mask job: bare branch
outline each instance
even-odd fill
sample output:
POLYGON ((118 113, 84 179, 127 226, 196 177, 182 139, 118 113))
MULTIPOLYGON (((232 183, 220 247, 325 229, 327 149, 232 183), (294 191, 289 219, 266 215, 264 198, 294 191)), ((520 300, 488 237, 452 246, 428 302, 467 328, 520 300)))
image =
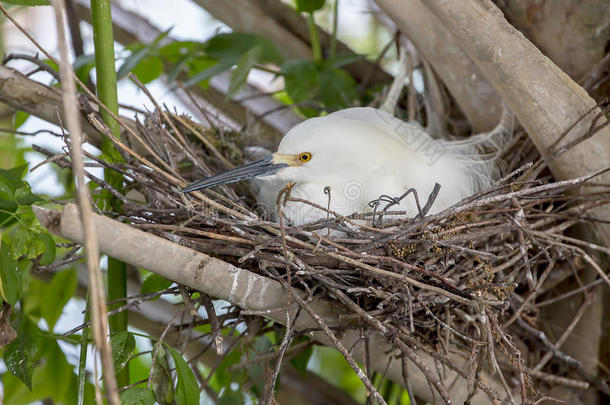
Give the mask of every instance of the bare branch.
MULTIPOLYGON (((65 122, 64 112, 61 105, 61 96, 58 90, 28 78, 19 72, 11 68, 4 66, 0 66, 0 101, 9 105, 14 108, 38 117, 55 125, 61 126, 61 122, 65 122)), ((89 122, 83 114, 79 114, 80 125, 87 138, 87 141, 96 146, 100 146, 104 136, 97 131, 89 122)), ((135 129, 135 122, 129 118, 121 117, 121 122, 130 127, 135 129)), ((122 139, 129 139, 131 135, 123 128, 121 136, 122 139)), ((133 142, 137 151, 141 152, 142 148, 138 142, 133 142)), ((77 101, 75 105, 79 105, 82 110, 83 106, 77 101)), ((90 105, 91 108, 97 108, 93 105, 90 105)))

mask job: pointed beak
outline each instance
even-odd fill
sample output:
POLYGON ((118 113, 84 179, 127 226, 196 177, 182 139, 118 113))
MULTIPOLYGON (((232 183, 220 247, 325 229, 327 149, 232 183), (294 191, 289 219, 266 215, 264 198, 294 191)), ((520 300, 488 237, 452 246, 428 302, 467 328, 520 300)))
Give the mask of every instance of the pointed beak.
POLYGON ((288 166, 286 163, 273 163, 273 155, 269 155, 262 159, 211 177, 197 181, 182 190, 181 192, 185 193, 235 182, 250 179, 257 177, 266 176, 274 174, 281 169, 288 166))

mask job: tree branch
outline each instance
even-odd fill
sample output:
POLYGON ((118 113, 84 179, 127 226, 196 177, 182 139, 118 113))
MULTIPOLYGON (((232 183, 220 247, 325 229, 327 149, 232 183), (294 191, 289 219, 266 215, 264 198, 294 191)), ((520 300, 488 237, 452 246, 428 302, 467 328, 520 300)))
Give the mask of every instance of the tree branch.
MULTIPOLYGON (((295 404, 323 403, 328 404, 357 405, 356 401, 344 391, 334 386, 311 371, 303 373, 287 363, 282 367, 282 376, 277 394, 278 403, 284 403, 281 398, 290 398, 293 404, 298 396, 303 399, 295 404)), ((176 306, 168 301, 163 299, 145 301, 137 305, 132 305, 128 307, 130 325, 154 337, 158 338, 172 320, 176 312, 176 306)), ((187 359, 195 359, 210 368, 220 360, 215 350, 208 349, 214 345, 214 339, 212 335, 205 335, 195 330, 187 328, 175 328, 165 335, 164 341, 173 347, 179 347, 187 341, 184 347, 184 354, 187 359)), ((75 294, 82 299, 86 298, 88 279, 86 270, 77 264, 78 272, 78 286, 75 294)), ((128 296, 132 297, 140 293, 140 282, 128 278, 128 296)), ((36 276, 50 282, 52 272, 36 273, 36 276)), ((184 325, 194 320, 188 311, 181 320, 184 325)), ((228 347, 230 337, 224 337, 224 345, 228 347)))
MULTIPOLYGON (((99 215, 93 215, 94 226, 100 238, 100 251, 136 266, 141 267, 220 299, 224 299, 244 309, 264 313, 266 317, 281 323, 286 321, 286 308, 291 308, 290 319, 294 319, 296 308, 291 304, 288 293, 278 282, 151 234, 140 231, 127 225, 99 215)), ((83 237, 80 219, 75 205, 67 204, 62 212, 34 206, 34 211, 40 222, 53 233, 70 240, 82 241, 83 237)), ((403 382, 401 358, 391 358, 399 353, 382 336, 373 332, 370 339, 371 367, 398 382, 403 382)), ((431 402, 435 400, 426 378, 419 369, 409 362, 408 373, 412 386, 417 396, 431 402)), ((341 325, 336 304, 318 299, 308 304, 331 328, 341 325)), ((343 331, 340 340, 345 347, 352 347, 352 354, 357 358, 364 352, 359 331, 351 329, 343 331)), ((317 329, 317 324, 305 311, 301 311, 295 323, 295 330, 317 329)), ((449 392, 453 400, 460 404, 468 395, 466 384, 453 384, 449 392)), ((416 355, 432 369, 436 368, 434 358, 421 350, 416 355)), ((441 382, 448 387, 457 375, 453 370, 445 370, 441 382)), ((323 332, 312 332, 311 337, 323 344, 330 345, 330 341, 323 332)), ((480 391, 473 399, 471 404, 488 404, 490 399, 480 391)), ((497 392, 504 390, 499 382, 487 375, 484 380, 497 392)), ((462 363, 469 356, 454 354, 454 363, 462 363)))
MULTIPOLYGON (((590 127, 601 112, 592 98, 575 82, 555 65, 519 32, 505 20, 500 10, 490 0, 422 0, 424 4, 445 24, 460 45, 481 70, 485 76, 502 95, 544 157, 555 150, 556 142, 568 131, 561 144, 569 144, 590 131, 590 127)), ((558 156, 546 160, 556 179, 567 179, 606 169, 610 161, 610 127, 606 126, 589 138, 568 149, 558 156)), ((599 238, 610 247, 610 224, 597 223, 594 227, 599 238)), ((601 219, 610 218, 610 204, 595 209, 594 214, 601 219)), ((610 183, 610 173, 603 173, 598 181, 604 184, 610 183)), ((601 116, 597 125, 605 123, 605 118, 601 116)))
MULTIPOLYGON (((38 117, 55 125, 60 126, 66 122, 64 112, 62 108, 60 92, 56 89, 30 79, 14 69, 0 65, 0 101, 9 105, 14 108, 38 117)), ((81 104, 80 124, 83 132, 86 136, 88 142, 99 148, 105 137, 94 128, 85 117, 82 105, 81 104)), ((135 122, 129 118, 121 117, 121 121, 134 130, 136 129, 135 122)), ((131 138, 130 143, 134 145, 134 149, 139 153, 145 154, 139 142, 131 138)), ((130 134, 122 128, 121 138, 130 138, 130 134)), ((96 105, 89 104, 90 107, 97 111, 96 105)))
POLYGON ((610 39, 610 28, 607 23, 610 19, 610 2, 597 0, 581 0, 577 2, 563 0, 550 2, 546 1, 534 3, 528 0, 511 0, 513 1, 496 2, 505 14, 507 20, 518 29, 548 57, 576 81, 586 75, 604 56, 607 44, 610 39))
POLYGON ((493 128, 499 120, 501 115, 501 100, 498 94, 476 66, 462 49, 460 43, 446 27, 423 5, 421 0, 375 0, 381 9, 392 19, 397 26, 416 46, 419 52, 432 66, 458 104, 473 128, 477 132, 484 132, 493 128))

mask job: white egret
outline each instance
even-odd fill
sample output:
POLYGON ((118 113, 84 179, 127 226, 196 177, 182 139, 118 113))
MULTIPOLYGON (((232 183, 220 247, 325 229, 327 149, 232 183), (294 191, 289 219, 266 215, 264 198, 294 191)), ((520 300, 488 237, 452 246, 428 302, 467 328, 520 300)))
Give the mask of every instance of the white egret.
MULTIPOLYGON (((490 133, 477 135, 462 141, 434 139, 416 123, 403 121, 381 110, 367 107, 346 109, 300 123, 285 134, 279 145, 277 152, 257 161, 215 176, 198 181, 183 190, 187 192, 254 178, 256 199, 268 212, 275 213, 278 193, 289 183, 294 183, 290 196, 312 202, 346 216, 373 210, 368 203, 384 195, 397 198, 410 189, 415 189, 423 205, 437 183, 440 188, 429 212, 438 212, 490 185, 500 175, 496 155, 482 155, 481 145, 488 144, 497 147, 507 130, 504 121, 490 133)), ((299 225, 327 217, 327 212, 301 202, 289 202, 283 211, 293 225, 299 225)), ((404 210, 409 217, 417 216, 418 210, 413 196, 409 195, 391 210, 404 210)))

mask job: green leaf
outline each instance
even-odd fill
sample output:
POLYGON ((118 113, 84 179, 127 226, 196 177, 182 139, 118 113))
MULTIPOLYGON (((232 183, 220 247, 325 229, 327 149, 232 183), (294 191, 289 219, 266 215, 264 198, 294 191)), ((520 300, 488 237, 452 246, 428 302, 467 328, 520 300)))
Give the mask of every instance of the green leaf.
POLYGON ((317 69, 313 62, 303 59, 296 59, 285 62, 281 68, 284 77, 286 90, 291 99, 294 103, 313 98, 318 90, 319 82, 319 74, 317 69))
POLYGON ((141 287, 140 294, 148 294, 167 289, 174 282, 159 275, 153 273, 148 276, 142 283, 141 287))
POLYGON ((257 46, 261 46, 260 62, 269 62, 278 64, 282 63, 283 58, 273 43, 266 38, 255 34, 239 33, 227 33, 219 34, 207 41, 204 46, 205 51, 208 56, 218 59, 219 61, 228 63, 232 65, 236 64, 241 57, 251 49, 257 46))
POLYGON ((326 69, 321 71, 320 82, 320 92, 319 97, 326 107, 333 109, 340 109, 349 106, 358 96, 354 79, 344 71, 339 69, 326 69))
POLYGON ((31 391, 32 389, 32 380, 34 357, 39 347, 37 334, 38 328, 26 317, 21 314, 14 323, 14 328, 17 332, 17 338, 7 345, 4 349, 4 359, 6 366, 10 373, 19 378, 31 391))
POLYGON ((186 56, 191 56, 195 57, 201 55, 196 55, 199 53, 203 54, 203 47, 201 43, 193 41, 177 41, 161 47, 158 50, 160 56, 172 62, 176 62, 186 56))
POLYGON ((217 405, 242 405, 244 402, 243 393, 238 391, 233 391, 229 389, 226 389, 218 400, 217 405))
POLYGON ((54 61, 49 59, 45 59, 41 61, 52 69, 59 73, 60 70, 58 64, 54 61))
POLYGON ((55 260, 56 254, 56 248, 55 241, 50 233, 45 231, 40 234, 40 239, 44 245, 45 249, 39 260, 40 265, 45 266, 50 265, 55 260))
MULTIPOLYGON (((66 357, 58 345, 56 338, 36 338, 38 347, 34 360, 35 367, 33 371, 31 391, 17 378, 10 373, 5 373, 1 379, 4 386, 4 403, 14 405, 26 405, 34 403, 39 403, 46 399, 52 400, 55 404, 76 404, 78 400, 77 395, 77 378, 72 365, 67 362, 66 357)), ((93 384, 86 381, 84 401, 84 405, 95 405, 93 384)), ((33 332, 38 333, 36 328, 33 332)))
POLYGON ((139 387, 132 387, 120 393, 120 397, 121 405, 153 405, 155 402, 152 391, 150 389, 139 387))
POLYGON ((12 202, 16 206, 14 202, 14 190, 10 183, 8 179, 0 176, 0 202, 2 205, 6 205, 6 202, 12 202))
POLYGON ((200 393, 198 384, 193 372, 180 353, 167 345, 167 348, 173 358, 176 368, 176 372, 178 377, 175 392, 176 405, 181 405, 198 404, 200 399, 200 393))
POLYGON ((149 54, 151 50, 151 46, 143 46, 137 50, 131 53, 129 57, 127 57, 117 72, 117 81, 127 76, 127 74, 131 71, 149 54))
POLYGON ((53 330, 56 323, 63 311, 64 307, 75 292, 77 287, 77 273, 75 269, 70 269, 58 272, 53 277, 50 283, 43 288, 43 294, 41 302, 45 303, 41 307, 41 315, 46 320, 49 330, 53 330))
POLYGON ((25 122, 30 116, 30 114, 20 110, 15 113, 14 118, 14 122, 13 124, 15 129, 19 129, 25 122))
POLYGON ((324 6, 325 2, 325 0, 296 0, 296 7, 297 11, 302 12, 312 12, 316 11, 320 9, 324 6))
POLYGON ((7 227, 16 221, 16 217, 10 214, 17 210, 18 206, 17 202, 15 200, 14 191, 9 182, 6 178, 2 177, 0 173, 0 211, 0 227, 7 227))
POLYGON ((23 182, 23 186, 15 190, 15 199, 19 205, 30 205, 35 203, 45 201, 41 197, 31 192, 31 188, 27 182, 23 182))
POLYGON ((228 372, 227 369, 231 366, 240 362, 242 355, 242 351, 236 348, 229 353, 225 356, 214 374, 214 376, 220 385, 221 386, 229 386, 231 382, 235 381, 237 376, 236 376, 235 372, 228 372))
POLYGON ((157 356, 152 370, 150 371, 152 374, 151 380, 155 399, 160 405, 168 405, 172 404, 174 397, 174 393, 172 383, 172 378, 170 373, 169 360, 169 355, 165 350, 161 342, 156 342, 153 346, 153 354, 158 348, 157 356))
POLYGON ((7 170, 0 169, 0 178, 5 179, 8 185, 14 190, 23 187, 25 183, 23 180, 27 170, 27 165, 18 166, 7 170))
POLYGON ((116 371, 118 372, 124 368, 135 350, 136 346, 135 339, 132 334, 127 331, 121 331, 111 336, 111 344, 113 355, 115 367, 116 371))
POLYGON ((338 68, 352 63, 364 58, 364 56, 353 53, 343 53, 335 56, 334 58, 324 61, 325 66, 329 68, 338 68))
POLYGON ((8 170, 0 169, 0 210, 5 211, 0 213, 0 227, 7 227, 16 221, 16 218, 10 214, 17 211, 19 205, 29 205, 35 202, 43 201, 41 198, 31 193, 30 186, 23 179, 27 170, 27 165, 23 165, 12 168, 8 170))
POLYGON ((17 259, 24 256, 29 259, 34 259, 41 255, 45 252, 45 245, 40 236, 41 233, 33 228, 20 225, 14 229, 12 236, 13 239, 12 244, 12 250, 13 258, 17 259))
MULTIPOLYGON (((159 42, 169 34, 170 28, 157 36, 153 42, 144 46, 138 44, 130 55, 119 69, 117 73, 117 80, 121 79, 127 76, 128 73, 132 71, 146 58, 155 50, 159 42)), ((161 66, 161 72, 156 75, 153 79, 149 80, 150 81, 159 76, 163 70, 161 61, 156 58, 153 59, 157 59, 157 63, 149 61, 148 67, 152 66, 153 63, 156 70, 160 64, 161 66)), ((147 78, 151 76, 144 74, 143 76, 147 78)))
POLYGON ((95 66, 95 54, 84 54, 77 57, 73 63, 73 69, 76 74, 81 81, 85 82, 88 80, 88 76, 90 72, 95 66))
POLYGON ((23 288, 22 283, 22 274, 18 266, 18 263, 14 260, 7 244, 3 240, 0 243, 0 293, 2 294, 2 298, 9 304, 14 306, 21 297, 23 288))
POLYGON ((233 97, 247 81, 247 77, 251 69, 257 62, 262 51, 261 46, 255 46, 242 55, 239 60, 235 69, 231 73, 229 88, 227 95, 228 98, 233 97))
POLYGON ((156 79, 163 73, 163 63, 158 57, 154 56, 149 56, 140 61, 136 67, 132 71, 144 85, 156 79))
POLYGON ((189 87, 200 82, 207 80, 212 77, 229 69, 234 63, 222 62, 217 62, 217 63, 205 69, 194 75, 184 82, 183 85, 188 88, 189 87))
POLYGON ((175 81, 179 74, 186 70, 188 63, 192 56, 189 55, 185 55, 176 63, 171 67, 167 73, 166 79, 168 83, 172 83, 175 81))
MULTIPOLYGON (((309 346, 298 354, 290 359, 290 363, 304 376, 307 370, 307 366, 311 357, 313 353, 313 346, 309 346)), ((295 339, 294 345, 304 342, 308 341, 310 339, 304 338, 300 339, 295 339)))
MULTIPOLYGON (((257 395, 261 395, 264 391, 265 387, 265 374, 270 363, 261 362, 257 362, 247 369, 247 373, 249 381, 256 382, 252 388, 252 389, 257 395)), ((268 353, 272 345, 272 343, 267 336, 263 336, 255 337, 252 353, 249 353, 250 358, 255 357, 268 353)))
POLYGON ((72 65, 73 69, 76 71, 86 66, 92 65, 93 67, 95 64, 95 54, 84 54, 79 56, 78 56, 74 61, 72 65))
POLYGON ((4 3, 19 5, 26 6, 44 6, 51 5, 49 0, 3 0, 4 3))

